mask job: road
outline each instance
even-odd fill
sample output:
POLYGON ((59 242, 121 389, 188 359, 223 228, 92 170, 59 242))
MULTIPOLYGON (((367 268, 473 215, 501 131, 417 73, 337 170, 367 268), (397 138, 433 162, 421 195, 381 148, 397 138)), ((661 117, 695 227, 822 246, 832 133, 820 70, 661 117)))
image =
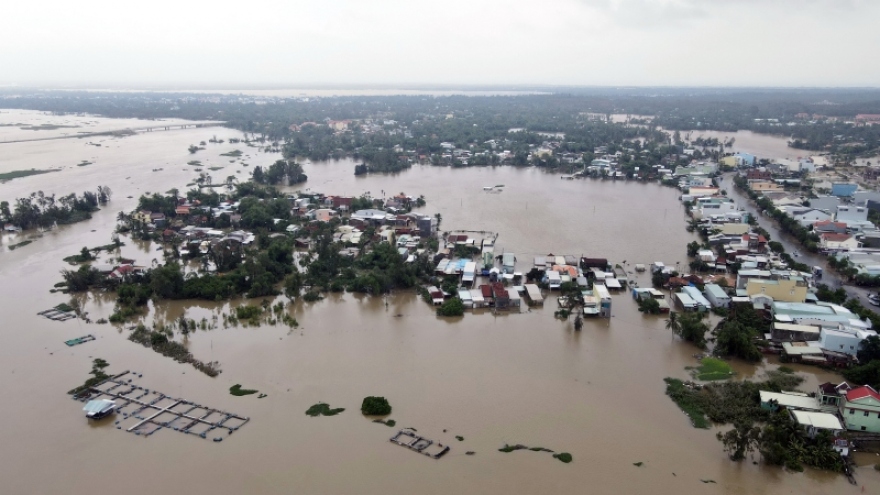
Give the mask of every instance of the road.
POLYGON ((779 242, 783 245, 786 251, 794 257, 794 253, 801 253, 795 260, 810 266, 819 266, 823 268, 823 275, 820 282, 834 288, 841 286, 845 289, 849 297, 857 299, 866 307, 874 309, 866 296, 874 291, 852 285, 843 280, 836 272, 829 269, 827 259, 824 255, 810 253, 803 249, 798 241, 791 236, 782 232, 775 221, 771 218, 757 214, 758 210, 754 203, 742 192, 736 188, 733 182, 734 173, 723 174, 723 179, 720 184, 721 188, 727 191, 728 196, 736 201, 738 207, 747 211, 757 219, 759 225, 769 232, 772 240, 779 242))

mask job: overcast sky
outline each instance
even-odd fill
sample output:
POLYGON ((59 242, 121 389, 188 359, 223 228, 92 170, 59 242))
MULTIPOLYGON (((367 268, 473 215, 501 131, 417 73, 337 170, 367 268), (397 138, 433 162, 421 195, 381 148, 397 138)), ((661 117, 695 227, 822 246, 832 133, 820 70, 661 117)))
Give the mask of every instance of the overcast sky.
POLYGON ((880 0, 440 0, 205 1, 30 0, 4 2, 0 26, 0 84, 144 88, 151 87, 208 88, 313 87, 332 85, 545 85, 880 86, 880 0))

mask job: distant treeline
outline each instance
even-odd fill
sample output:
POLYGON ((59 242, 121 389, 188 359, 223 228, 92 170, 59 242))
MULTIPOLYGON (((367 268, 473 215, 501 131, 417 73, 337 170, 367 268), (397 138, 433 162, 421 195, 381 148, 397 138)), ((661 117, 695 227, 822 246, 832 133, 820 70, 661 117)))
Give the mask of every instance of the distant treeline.
MULTIPOLYGON (((566 140, 589 146, 620 142, 605 136, 587 140, 569 139, 579 128, 593 134, 598 128, 584 124, 584 115, 601 116, 620 114, 655 116, 648 128, 637 131, 631 128, 628 138, 649 136, 655 125, 671 130, 703 130, 734 131, 743 129, 789 137, 793 146, 806 149, 860 153, 877 148, 880 126, 858 126, 835 122, 808 123, 816 115, 851 121, 859 113, 880 114, 880 90, 868 89, 597 88, 556 88, 552 94, 509 96, 367 96, 299 99, 261 98, 263 104, 256 104, 256 98, 211 95, 211 100, 195 94, 151 93, 105 93, 34 91, 0 91, 0 103, 4 107, 71 113, 91 113, 114 117, 210 119, 227 121, 227 125, 275 142, 286 141, 285 155, 321 159, 353 155, 355 151, 372 147, 379 150, 399 145, 427 153, 437 152, 440 142, 478 143, 504 135, 511 128, 523 128, 530 132, 566 132, 566 140), (372 120, 390 132, 337 138, 333 130, 325 126, 306 126, 294 133, 288 127, 308 122, 322 123, 326 120, 372 120), (407 125, 409 132, 393 131, 393 121, 407 125), (795 121, 796 125, 781 124, 795 121)), ((623 126, 602 124, 609 129, 623 126)))

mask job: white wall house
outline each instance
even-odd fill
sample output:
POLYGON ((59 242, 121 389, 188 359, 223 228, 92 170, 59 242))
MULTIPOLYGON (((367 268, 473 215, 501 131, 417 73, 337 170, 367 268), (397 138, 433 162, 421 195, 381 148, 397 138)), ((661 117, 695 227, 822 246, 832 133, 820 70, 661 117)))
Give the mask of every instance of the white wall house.
POLYGON ((810 209, 805 211, 803 210, 791 213, 791 216, 803 226, 808 227, 818 221, 827 221, 832 219, 832 216, 828 213, 824 211, 816 209, 810 209))
POLYGON ((819 245, 821 249, 838 250, 847 250, 859 248, 859 242, 853 235, 847 234, 825 233, 820 235, 820 241, 819 245))
POLYGON ((704 287, 704 295, 714 307, 728 307, 730 303, 730 298, 720 285, 712 284, 706 284, 704 287))
POLYGON ((843 205, 837 206, 836 220, 839 222, 845 222, 845 223, 858 221, 865 222, 867 221, 868 213, 868 208, 863 206, 843 205))
POLYGON ((861 342, 869 336, 877 335, 876 331, 848 327, 840 325, 837 329, 823 328, 820 331, 820 338, 819 343, 821 348, 830 351, 839 352, 854 356, 856 355, 859 349, 861 342))

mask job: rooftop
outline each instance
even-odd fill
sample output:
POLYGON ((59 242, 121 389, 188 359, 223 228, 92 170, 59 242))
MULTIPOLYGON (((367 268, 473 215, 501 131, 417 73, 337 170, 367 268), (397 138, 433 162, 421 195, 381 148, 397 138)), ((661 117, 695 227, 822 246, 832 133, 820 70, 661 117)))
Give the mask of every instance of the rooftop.
POLYGON ((855 388, 847 392, 846 397, 847 401, 853 401, 865 398, 870 397, 880 402, 880 395, 878 392, 868 385, 866 385, 859 387, 855 388))
POLYGON ((800 411, 795 410, 791 412, 795 419, 802 425, 815 427, 816 428, 832 430, 844 430, 840 422, 836 416, 827 413, 800 411))

